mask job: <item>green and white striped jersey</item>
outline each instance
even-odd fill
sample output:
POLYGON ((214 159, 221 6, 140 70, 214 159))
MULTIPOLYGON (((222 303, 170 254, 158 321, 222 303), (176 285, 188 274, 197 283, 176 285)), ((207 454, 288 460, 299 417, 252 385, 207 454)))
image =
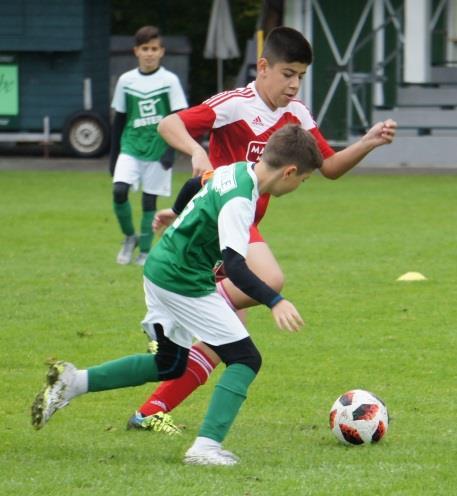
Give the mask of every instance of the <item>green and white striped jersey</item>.
POLYGON ((185 296, 198 297, 207 295, 215 291, 215 282, 212 270, 216 262, 221 259, 221 253, 227 246, 246 258, 251 224, 253 224, 257 200, 259 196, 257 178, 252 168, 252 163, 239 162, 231 165, 219 167, 212 177, 192 199, 175 221, 165 232, 158 244, 152 249, 145 263, 144 275, 159 287, 185 296))
POLYGON ((121 153, 125 153, 141 160, 150 161, 155 161, 159 160, 167 148, 167 145, 157 132, 157 126, 161 119, 173 112, 187 107, 187 101, 178 78, 175 74, 162 67, 150 74, 142 74, 138 69, 134 69, 121 75, 116 86, 111 106, 118 112, 127 113, 126 124, 121 139, 121 153))

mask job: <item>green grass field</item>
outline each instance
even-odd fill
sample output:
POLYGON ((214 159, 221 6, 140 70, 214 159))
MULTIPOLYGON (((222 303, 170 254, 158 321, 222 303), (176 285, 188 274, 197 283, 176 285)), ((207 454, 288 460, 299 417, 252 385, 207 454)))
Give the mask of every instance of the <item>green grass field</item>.
MULTIPOLYGON (((295 194, 272 201, 262 230, 288 278, 283 293, 297 305, 308 325, 298 335, 277 331, 267 308, 252 309, 248 325, 264 359, 262 369, 224 446, 242 457, 239 467, 185 467, 180 460, 197 432, 219 370, 206 385, 175 411, 174 418, 185 430, 180 438, 124 430, 127 419, 146 397, 152 386, 93 394, 75 400, 38 433, 31 428, 29 414, 31 402, 43 381, 48 358, 66 359, 82 367, 145 350, 146 342, 139 325, 144 312, 141 269, 135 265, 123 267, 113 263, 121 240, 111 209, 111 185, 106 174, 86 172, 0 172, 2 225, 0 249, 1 271, 1 390, 0 491, 2 495, 199 495, 247 496, 308 495, 455 495, 457 484, 457 406, 456 359, 457 329, 457 219, 456 198, 457 176, 402 176, 350 175, 334 183, 315 176, 295 194), (338 395, 352 388, 369 388, 385 400, 391 415, 390 431, 379 445, 349 448, 338 443, 328 429, 328 411, 338 395), (419 271, 429 279, 422 282, 396 282, 397 277, 408 271, 419 271)), ((175 174, 175 192, 186 176, 175 174)), ((132 197, 138 218, 139 194, 132 197)), ((171 203, 162 198, 160 207, 171 203)))

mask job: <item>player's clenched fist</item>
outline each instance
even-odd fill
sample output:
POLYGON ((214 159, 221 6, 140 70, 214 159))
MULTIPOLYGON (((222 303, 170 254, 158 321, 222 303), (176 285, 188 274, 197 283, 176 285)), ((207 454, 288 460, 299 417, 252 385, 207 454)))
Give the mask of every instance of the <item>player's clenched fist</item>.
POLYGON ((391 119, 387 119, 386 121, 376 123, 364 136, 361 141, 370 144, 375 147, 391 143, 394 139, 396 132, 397 127, 397 123, 391 119))

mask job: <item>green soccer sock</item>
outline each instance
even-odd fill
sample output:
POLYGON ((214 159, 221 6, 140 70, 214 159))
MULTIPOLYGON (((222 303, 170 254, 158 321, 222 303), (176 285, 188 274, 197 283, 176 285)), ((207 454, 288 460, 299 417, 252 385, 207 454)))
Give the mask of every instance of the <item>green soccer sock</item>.
POLYGON ((154 382, 158 381, 158 371, 154 355, 147 353, 128 356, 101 364, 101 365, 92 367, 88 369, 88 391, 92 392, 141 385, 147 382, 154 382))
POLYGON ((134 234, 135 230, 134 231, 132 212, 131 205, 128 199, 126 202, 120 204, 113 201, 113 209, 119 223, 121 230, 126 236, 130 236, 134 234))
POLYGON ((233 364, 226 368, 219 381, 212 396, 208 410, 199 432, 198 436, 206 437, 222 443, 229 430, 243 402, 246 398, 248 388, 256 376, 255 372, 247 366, 242 364, 233 364))
POLYGON ((140 252, 149 253, 152 244, 153 236, 152 223, 154 218, 155 212, 154 210, 150 211, 143 211, 143 214, 141 222, 141 232, 139 242, 139 246, 140 252))

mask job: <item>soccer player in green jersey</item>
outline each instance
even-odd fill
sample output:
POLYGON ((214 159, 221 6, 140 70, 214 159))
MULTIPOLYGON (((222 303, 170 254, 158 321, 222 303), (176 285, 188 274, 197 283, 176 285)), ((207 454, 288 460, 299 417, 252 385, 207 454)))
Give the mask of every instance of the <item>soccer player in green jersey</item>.
MULTIPOLYGON (((280 329, 295 332, 303 326, 303 320, 294 305, 256 276, 246 265, 248 245, 258 197, 265 193, 278 197, 293 191, 322 164, 322 157, 311 134, 297 125, 289 124, 272 134, 258 163, 240 162, 217 168, 212 177, 192 199, 151 251, 145 264, 144 283, 147 311, 142 325, 159 343, 157 355, 147 353, 129 356, 86 369, 79 369, 67 362, 58 362, 52 365, 47 376, 47 384, 37 396, 32 406, 32 424, 38 429, 44 426, 55 412, 68 404, 71 399, 84 393, 140 385, 150 381, 170 380, 184 373, 193 338, 202 341, 220 357, 226 367, 215 389, 197 438, 185 454, 184 463, 200 465, 235 465, 239 457, 222 448, 222 444, 261 365, 261 357, 246 328, 216 289, 212 270, 216 261, 222 258, 227 274, 236 286, 252 298, 271 309, 274 320, 280 329)), ((177 429, 162 420, 157 423, 160 429, 177 429)), ((143 421, 156 422, 157 415, 143 421)))
MULTIPOLYGON (((390 119, 376 124, 357 142, 340 151, 334 151, 321 134, 309 110, 297 97, 300 85, 313 59, 312 47, 299 31, 285 26, 280 26, 271 31, 265 41, 263 55, 258 59, 256 80, 245 87, 223 92, 210 98, 201 104, 171 115, 161 121, 158 130, 170 145, 191 157, 195 175, 213 168, 240 160, 257 161, 269 136, 276 130, 288 123, 297 123, 313 134, 324 158, 320 172, 326 178, 337 179, 357 165, 363 157, 376 148, 393 142, 397 124, 390 119), (207 131, 210 135, 208 154, 196 139, 207 131)), ((143 429, 143 419, 159 412, 169 413, 196 389, 204 384, 221 359, 213 351, 202 343, 195 343, 190 351, 187 370, 178 380, 165 382, 158 387, 128 420, 128 429, 143 429)), ((251 229, 251 236, 247 258, 248 264, 254 273, 278 291, 282 290, 284 279, 281 269, 259 229, 259 224, 268 207, 268 195, 263 195, 259 200, 256 218, 251 229)), ((258 304, 232 283, 228 277, 218 282, 218 290, 239 314, 240 310, 258 304)), ((173 218, 173 211, 156 213, 158 218, 167 221, 173 218)))
POLYGON ((160 65, 161 60, 165 52, 159 30, 153 26, 143 26, 135 35, 134 53, 138 60, 139 67, 121 75, 117 83, 113 97, 112 106, 115 111, 112 129, 112 145, 110 157, 110 170, 113 176, 113 193, 114 211, 125 239, 117 258, 118 264, 127 264, 131 261, 135 247, 139 244, 140 253, 136 259, 136 264, 143 265, 151 246, 153 235, 151 225, 156 208, 157 195, 171 196, 171 168, 173 160, 173 152, 157 132, 158 123, 169 114, 187 107, 187 101, 177 76, 160 65), (135 233, 130 202, 128 198, 129 188, 138 189, 140 182, 142 187, 142 216, 139 239, 135 233))

